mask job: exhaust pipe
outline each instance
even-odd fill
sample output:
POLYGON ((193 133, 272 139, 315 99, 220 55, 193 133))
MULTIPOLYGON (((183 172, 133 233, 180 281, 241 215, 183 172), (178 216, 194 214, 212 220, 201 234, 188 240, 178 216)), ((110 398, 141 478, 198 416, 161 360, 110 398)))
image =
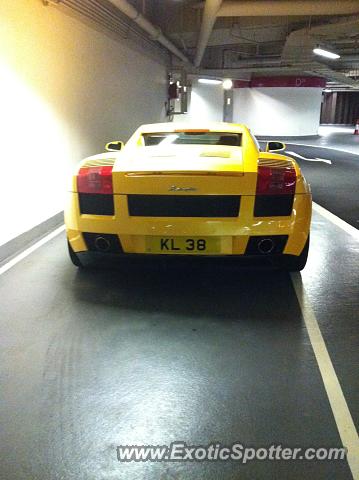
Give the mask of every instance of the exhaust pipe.
POLYGON ((288 235, 270 235, 266 236, 250 236, 247 245, 245 252, 246 255, 260 255, 279 254, 283 253, 288 239, 288 235))
POLYGON ((95 240, 95 246, 98 251, 105 252, 109 251, 111 246, 110 242, 105 238, 101 236, 97 236, 95 240))
POLYGON ((272 239, 266 238, 264 238, 258 242, 257 247, 260 253, 263 254, 270 254, 274 249, 275 245, 272 239))

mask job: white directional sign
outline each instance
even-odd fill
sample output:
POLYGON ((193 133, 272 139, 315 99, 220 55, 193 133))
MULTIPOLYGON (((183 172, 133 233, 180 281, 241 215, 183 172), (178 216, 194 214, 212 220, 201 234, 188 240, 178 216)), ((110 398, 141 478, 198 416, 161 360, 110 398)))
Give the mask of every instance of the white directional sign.
POLYGON ((332 161, 327 159, 317 158, 319 157, 312 158, 308 158, 294 152, 290 151, 286 151, 287 154, 298 158, 306 161, 317 162, 321 162, 332 165, 332 161))

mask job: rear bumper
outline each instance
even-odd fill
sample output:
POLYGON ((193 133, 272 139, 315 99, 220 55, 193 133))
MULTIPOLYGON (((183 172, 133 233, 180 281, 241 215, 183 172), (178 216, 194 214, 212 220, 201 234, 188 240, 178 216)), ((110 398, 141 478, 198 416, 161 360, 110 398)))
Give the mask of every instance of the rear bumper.
POLYGON ((161 268, 197 268, 202 269, 208 267, 210 270, 217 267, 222 268, 247 268, 282 268, 288 258, 293 258, 296 256, 283 254, 267 255, 223 255, 217 256, 213 255, 209 256, 179 255, 131 254, 112 254, 88 251, 76 253, 82 265, 92 265, 108 267, 119 267, 155 269, 161 268))
MULTIPOLYGON (((156 257, 156 255, 146 253, 146 237, 153 236, 176 237, 176 236, 189 237, 212 236, 221 238, 221 251, 219 256, 245 256, 251 237, 262 236, 287 236, 287 240, 283 249, 282 254, 299 256, 302 251, 309 233, 311 216, 311 194, 295 194, 292 213, 288 216, 262 217, 253 217, 255 196, 242 196, 239 216, 234 218, 200 218, 138 217, 129 215, 125 195, 115 195, 115 216, 80 214, 77 194, 70 192, 68 196, 67 206, 65 210, 65 220, 68 239, 75 253, 85 252, 89 250, 82 232, 105 234, 112 234, 117 236, 124 255, 142 255, 156 257)), ((184 255, 191 258, 195 255, 184 255)), ((168 256, 181 256, 177 254, 168 256)))

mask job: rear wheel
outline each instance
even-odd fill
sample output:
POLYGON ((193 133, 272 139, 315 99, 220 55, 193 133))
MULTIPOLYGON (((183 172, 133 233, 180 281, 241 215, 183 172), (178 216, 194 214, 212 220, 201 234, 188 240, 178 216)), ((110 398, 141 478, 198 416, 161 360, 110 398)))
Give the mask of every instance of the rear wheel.
POLYGON ((78 267, 82 267, 83 266, 79 258, 73 250, 68 240, 68 250, 70 258, 73 264, 78 267))
POLYGON ((308 238, 304 247, 300 255, 298 256, 290 255, 292 256, 285 256, 283 260, 284 260, 283 268, 286 270, 293 272, 303 270, 307 262, 310 240, 310 239, 308 234, 308 238))

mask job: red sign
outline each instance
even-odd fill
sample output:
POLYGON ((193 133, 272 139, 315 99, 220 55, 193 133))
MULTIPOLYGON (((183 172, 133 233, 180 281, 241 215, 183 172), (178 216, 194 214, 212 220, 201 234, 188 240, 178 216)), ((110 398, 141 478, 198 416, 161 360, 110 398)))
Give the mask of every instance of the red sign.
POLYGON ((249 80, 234 80, 233 83, 233 88, 250 88, 251 84, 251 81, 249 80))
POLYGON ((254 78, 248 82, 241 80, 234 81, 234 88, 264 88, 269 87, 273 88, 280 87, 303 88, 324 88, 326 84, 326 80, 320 77, 300 76, 275 76, 273 77, 258 77, 254 78))

